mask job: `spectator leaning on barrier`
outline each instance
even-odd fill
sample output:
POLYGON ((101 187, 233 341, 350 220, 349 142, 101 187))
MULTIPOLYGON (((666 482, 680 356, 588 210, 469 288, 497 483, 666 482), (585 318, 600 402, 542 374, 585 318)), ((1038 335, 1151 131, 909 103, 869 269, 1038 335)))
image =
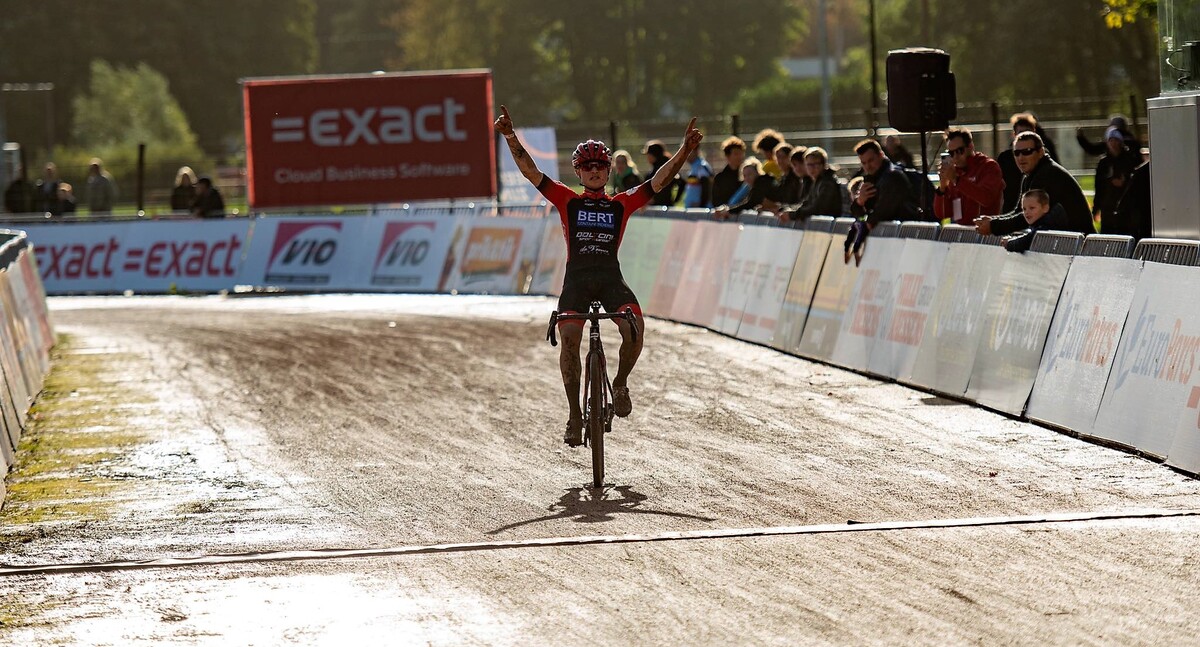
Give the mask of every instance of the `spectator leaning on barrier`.
POLYGON ((1001 243, 1008 252, 1026 252, 1030 247, 1037 231, 1061 231, 1066 229, 1070 224, 1062 204, 1051 205, 1050 196, 1042 189, 1035 189, 1025 192, 1021 199, 1021 217, 1025 228, 1002 238, 1001 243))
POLYGON ((1124 194, 1118 202, 1112 216, 1104 218, 1101 224, 1101 233, 1133 236, 1137 241, 1151 236, 1152 208, 1151 173, 1150 161, 1147 161, 1133 171, 1124 194))
POLYGON ((73 186, 66 182, 59 182, 57 190, 57 198, 59 214, 64 215, 76 213, 76 199, 73 193, 73 186))
POLYGON ((742 184, 741 164, 745 161, 746 146, 744 141, 737 137, 729 137, 722 142, 721 147, 726 160, 726 166, 714 176, 713 180, 711 201, 713 206, 717 207, 728 204, 730 199, 742 184))
POLYGON ((19 166, 15 177, 6 188, 4 196, 5 210, 11 213, 33 213, 37 208, 37 196, 35 188, 28 180, 23 166, 19 166))
POLYGON ((975 149, 971 132, 965 128, 952 128, 946 131, 946 145, 949 156, 939 166, 940 181, 934 197, 934 212, 938 220, 950 219, 954 224, 971 225, 977 217, 985 215, 998 215, 1001 211, 1005 184, 999 163, 975 149))
POLYGON ((871 229, 880 222, 897 220, 901 221, 916 219, 919 208, 913 199, 909 180, 902 169, 885 156, 878 141, 870 138, 859 142, 854 149, 859 158, 864 182, 852 207, 852 212, 856 217, 865 219, 871 229))
POLYGON ((217 189, 213 187, 211 179, 207 177, 202 177, 197 180, 196 187, 196 196, 191 208, 191 214, 196 217, 205 218, 225 218, 225 206, 222 197, 217 189))
MULTIPOLYGON (((658 140, 648 140, 645 145, 643 152, 652 167, 648 174, 652 177, 657 175, 658 171, 670 162, 671 156, 666 155, 664 142, 658 140)), ((673 206, 679 201, 684 189, 684 182, 677 176, 653 196, 651 204, 657 206, 673 206)))
POLYGON ((781 143, 776 148, 773 154, 777 164, 786 169, 781 179, 776 185, 773 193, 769 198, 769 208, 776 211, 782 206, 793 206, 799 203, 802 190, 807 185, 804 181, 807 177, 801 163, 801 170, 797 171, 791 160, 794 153, 799 152, 802 157, 805 147, 794 147, 787 143, 781 143))
POLYGON ((42 178, 37 183, 37 210, 59 216, 62 212, 59 202, 58 189, 60 182, 57 176, 57 166, 51 161, 45 165, 42 178))
POLYGON ((840 216, 843 212, 842 188, 833 169, 828 167, 828 156, 825 150, 819 147, 807 148, 803 158, 806 172, 813 184, 796 208, 785 213, 783 217, 785 222, 805 220, 814 215, 840 216))
POLYGON ((743 183, 731 198, 729 204, 719 207, 716 211, 717 218, 725 218, 732 214, 740 213, 747 210, 758 209, 774 189, 774 184, 771 177, 762 171, 762 164, 756 157, 749 157, 742 165, 743 183))
POLYGON ((1011 143, 1019 135, 1024 132, 1036 132, 1036 120, 1031 113, 1016 113, 1010 119, 1010 124, 1012 131, 1012 140, 1010 140, 1010 148, 1000 152, 997 156, 996 160, 1000 167, 1005 185, 1001 213, 1010 213, 1019 207, 1020 191, 1020 184, 1022 177, 1021 171, 1017 164, 1011 148, 1011 143))
POLYGON ((178 169, 173 190, 171 196, 171 211, 186 211, 190 210, 196 195, 196 177, 194 171, 188 166, 183 166, 178 169))
POLYGON ((115 184, 110 174, 102 168, 102 160, 93 157, 90 162, 86 188, 87 203, 91 214, 108 214, 112 211, 117 192, 115 184))
POLYGON ((783 135, 776 130, 767 128, 760 131, 756 136, 753 143, 753 147, 762 161, 761 165, 763 172, 776 179, 782 178, 783 170, 776 162, 774 156, 774 150, 780 144, 785 142, 783 135))
MULTIPOLYGON (((1048 193, 1051 206, 1062 204, 1066 217, 1066 230, 1086 234, 1095 233, 1088 203, 1079 185, 1067 170, 1049 158, 1044 149, 1040 136, 1033 132, 1022 132, 1014 141, 1012 151, 1023 174, 1020 186, 1021 196, 1031 190, 1040 189, 1048 193)), ((983 216, 975 220, 976 227, 980 234, 1003 236, 1025 228, 1026 222, 1020 210, 999 216, 983 216)))
POLYGON ((642 180, 638 173, 637 167, 628 151, 624 150, 618 150, 613 155, 613 171, 611 179, 611 185, 614 193, 620 193, 636 187, 641 184, 642 180))
POLYGON ((1098 161, 1095 172, 1095 189, 1092 212, 1093 218, 1101 220, 1101 228, 1104 219, 1113 217, 1116 206, 1125 192, 1131 175, 1141 163, 1140 152, 1129 148, 1123 135, 1117 127, 1110 127, 1106 132, 1106 154, 1098 161))
POLYGON ((712 190, 713 170, 697 147, 690 154, 684 193, 684 206, 688 208, 708 208, 712 206, 711 198, 712 190))

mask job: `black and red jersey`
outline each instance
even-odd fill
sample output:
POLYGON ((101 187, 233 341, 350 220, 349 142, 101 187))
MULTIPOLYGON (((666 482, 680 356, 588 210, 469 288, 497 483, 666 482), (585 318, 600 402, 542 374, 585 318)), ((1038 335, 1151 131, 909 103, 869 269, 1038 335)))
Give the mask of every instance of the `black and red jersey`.
POLYGON ((650 180, 625 192, 610 197, 602 191, 579 194, 561 183, 544 175, 537 189, 557 210, 560 215, 568 252, 566 271, 569 276, 572 272, 611 269, 620 271, 618 251, 630 215, 647 204, 654 196, 650 180))

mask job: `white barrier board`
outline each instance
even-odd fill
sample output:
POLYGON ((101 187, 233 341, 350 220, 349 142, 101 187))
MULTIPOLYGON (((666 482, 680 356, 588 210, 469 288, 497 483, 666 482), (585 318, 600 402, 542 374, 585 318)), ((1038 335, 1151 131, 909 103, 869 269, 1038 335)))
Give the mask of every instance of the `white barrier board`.
POLYGON ((778 327, 781 309, 804 233, 800 230, 757 227, 770 232, 760 257, 758 271, 750 288, 748 297, 736 335, 740 339, 765 345, 771 341, 778 327))
POLYGON ((544 219, 505 217, 463 218, 457 226, 463 233, 459 245, 451 245, 449 253, 454 256, 445 263, 452 270, 446 282, 457 293, 525 294, 533 278, 536 260, 542 245, 544 219))
POLYGON ((1008 252, 997 246, 957 244, 951 246, 943 266, 942 279, 937 290, 911 376, 911 384, 957 396, 965 394, 974 364, 989 292, 997 282, 1008 252))
POLYGON ((771 347, 787 352, 795 352, 799 346, 814 294, 833 238, 832 234, 825 232, 805 231, 794 262, 793 268, 784 297, 779 320, 779 324, 771 341, 771 347))
MULTIPOLYGON (((1189 401, 1200 364, 1200 300, 1196 299, 1196 286, 1200 284, 1200 268, 1146 262, 1134 295, 1093 430, 1093 435, 1133 447, 1158 457, 1167 457, 1173 447, 1175 434, 1183 416, 1190 412, 1189 401)), ((1184 449, 1181 443, 1179 452, 1182 457, 1184 449)))
POLYGON ((872 351, 883 325, 885 312, 889 312, 896 298, 897 272, 904 246, 904 240, 897 238, 878 238, 870 240, 869 249, 863 259, 849 304, 841 321, 841 326, 831 359, 834 364, 863 371, 868 368, 872 351))
POLYGON ((677 220, 637 216, 632 216, 626 226, 619 254, 623 275, 627 284, 637 297, 644 308, 653 293, 656 276, 672 225, 677 220))
MULTIPOLYGON (((829 360, 835 348, 843 317, 849 305, 859 271, 853 260, 845 263, 843 246, 833 243, 828 249, 821 273, 797 351, 802 356, 824 360, 829 360)), ((871 254, 873 241, 868 244, 867 255, 871 254)))
POLYGON ((529 290, 530 294, 552 295, 559 296, 565 276, 565 266, 567 259, 567 250, 564 232, 556 211, 552 211, 550 218, 546 217, 534 276, 529 290))
POLYGON ((660 317, 670 317, 678 289, 683 277, 683 273, 697 228, 697 223, 683 220, 672 220, 670 226, 660 259, 653 286, 648 299, 642 303, 644 313, 660 317))
POLYGON ((748 225, 739 225, 741 233, 734 251, 727 278, 723 286, 717 311, 712 324, 713 329, 728 335, 736 334, 750 291, 751 286, 758 271, 760 258, 772 232, 767 228, 748 225))
POLYGON ((922 343, 926 325, 942 275, 943 267, 951 244, 919 239, 906 239, 898 267, 894 299, 890 301, 882 316, 880 329, 873 348, 868 368, 870 372, 903 381, 911 381, 912 370, 922 343))
POLYGON ((1070 256, 1030 252, 1009 254, 995 289, 990 293, 979 346, 966 394, 968 398, 991 408, 1015 415, 1022 415, 1034 383, 1047 336, 1071 261, 1070 256))
POLYGON ((693 223, 694 232, 689 250, 682 268, 682 275, 669 316, 674 320, 707 327, 713 326, 724 287, 728 281, 732 259, 742 233, 738 223, 710 221, 697 221, 693 223))
POLYGON ((363 225, 362 234, 367 242, 363 249, 364 254, 357 267, 352 282, 362 290, 412 292, 433 292, 438 291, 454 228, 454 218, 409 218, 397 219, 371 218, 363 225))
POLYGON ((1124 258, 1076 257, 1071 265, 1050 330, 1027 411, 1027 417, 1087 435, 1091 435, 1122 332, 1142 269, 1142 262, 1124 258))
POLYGON ((259 218, 255 220, 252 240, 237 283, 245 285, 299 289, 344 290, 360 288, 358 278, 360 261, 372 252, 364 238, 363 231, 368 218, 360 217, 295 217, 259 218))

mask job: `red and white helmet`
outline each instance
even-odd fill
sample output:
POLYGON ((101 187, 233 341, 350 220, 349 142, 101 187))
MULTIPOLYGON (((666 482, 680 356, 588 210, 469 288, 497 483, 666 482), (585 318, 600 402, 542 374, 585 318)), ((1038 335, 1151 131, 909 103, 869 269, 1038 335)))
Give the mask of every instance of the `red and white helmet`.
POLYGON ((607 164, 611 164, 611 150, 601 141, 589 139, 585 142, 580 143, 576 148, 572 155, 572 161, 573 167, 577 168, 587 162, 597 161, 607 164))

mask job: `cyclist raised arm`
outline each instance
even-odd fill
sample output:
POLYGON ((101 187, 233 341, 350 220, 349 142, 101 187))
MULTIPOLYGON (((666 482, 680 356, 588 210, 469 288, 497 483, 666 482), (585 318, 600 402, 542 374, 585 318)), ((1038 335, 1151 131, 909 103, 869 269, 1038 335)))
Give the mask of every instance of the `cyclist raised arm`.
MULTIPOLYGON (((648 203, 655 193, 668 184, 703 138, 692 119, 686 130, 678 153, 651 179, 630 190, 611 196, 604 193, 609 181, 611 152, 603 142, 589 139, 576 147, 572 155, 573 171, 585 190, 579 193, 542 173, 517 138, 508 110, 501 105, 501 114, 494 122, 495 130, 505 136, 520 171, 558 211, 566 240, 567 252, 566 271, 558 305, 559 313, 586 313, 591 302, 601 301, 606 312, 615 313, 630 307, 637 317, 634 325, 624 320, 616 321, 622 336, 618 369, 612 383, 614 414, 619 417, 627 417, 633 408, 626 380, 640 355, 644 339, 644 324, 637 298, 625 282, 620 269, 618 252, 630 215, 648 203)), ((571 411, 563 441, 572 446, 582 444, 583 421, 580 401, 582 321, 559 322, 561 343, 560 368, 571 411)))

